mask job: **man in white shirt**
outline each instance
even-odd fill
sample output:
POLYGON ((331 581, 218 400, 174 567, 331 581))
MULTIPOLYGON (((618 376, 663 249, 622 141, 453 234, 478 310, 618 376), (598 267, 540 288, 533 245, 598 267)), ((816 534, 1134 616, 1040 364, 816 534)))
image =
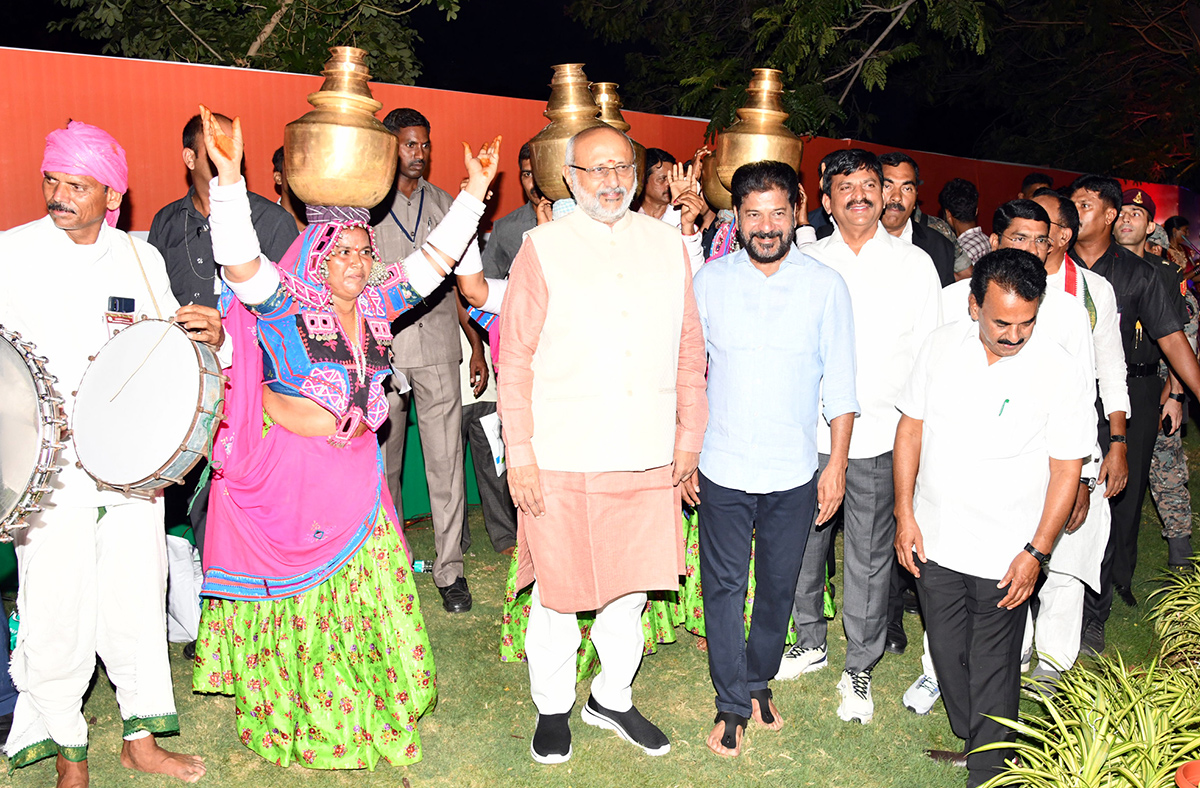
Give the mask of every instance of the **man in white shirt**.
MULTIPOLYGON (((837 223, 833 234, 804 248, 805 253, 837 271, 845 281, 851 297, 855 328, 856 392, 861 411, 851 438, 843 508, 845 525, 843 623, 847 640, 846 664, 837 688, 842 698, 838 711, 839 718, 867 723, 872 720, 871 670, 884 653, 895 519, 893 513, 892 448, 898 415, 894 406, 922 342, 941 322, 939 277, 929 256, 913 245, 889 234, 879 222, 883 207, 881 166, 873 153, 852 148, 832 153, 823 160, 822 201, 837 223)), ((789 679, 827 666, 826 623, 823 614, 824 562, 833 535, 831 526, 814 527, 806 547, 792 613, 798 633, 797 644, 785 654, 777 679, 789 679)), ((817 435, 820 469, 828 465, 831 448, 831 426, 822 418, 817 435)))
MULTIPOLYGON (((1109 526, 1108 507, 1104 504, 1104 484, 1096 485, 1099 451, 1098 445, 1090 463, 1085 463, 1075 507, 1063 533, 1055 545, 1053 562, 1047 567, 1047 579, 1039 593, 1040 610, 1038 634, 1039 664, 1032 677, 1054 679, 1073 663, 1078 652, 1083 613, 1084 583, 1098 586, 1099 566, 1107 541, 1109 526), (1094 508, 1089 496, 1097 498, 1094 508)), ((1040 338, 1051 338, 1079 363, 1081 377, 1094 383, 1096 376, 1094 340, 1089 314, 1082 301, 1048 283, 1038 314, 1036 330, 1040 338)), ((1021 249, 1033 254, 1045 263, 1056 243, 1050 239, 1052 223, 1044 207, 1030 200, 1014 200, 999 206, 993 217, 992 249, 1021 249)), ((932 664, 927 639, 922 661, 923 672, 904 694, 902 704, 915 714, 927 714, 940 695, 936 670, 932 664)), ((970 280, 963 280, 943 290, 943 314, 947 322, 970 321, 970 280)), ((1029 622, 1021 650, 1023 667, 1031 653, 1034 630, 1029 622)))
MULTIPOLYGON (((971 317, 978 325, 955 322, 932 334, 923 346, 897 405, 902 414, 895 438, 896 556, 916 576, 932 654, 952 730, 966 742, 967 787, 975 788, 997 774, 1012 751, 971 752, 984 744, 1013 740, 1016 732, 987 716, 1017 719, 1019 699, 1020 655, 1028 598, 1074 505, 1082 465, 1097 441, 1090 382, 1078 373, 1078 365, 1060 345, 1033 332, 1045 288, 1045 271, 1038 259, 1023 250, 1007 249, 985 255, 974 267, 970 300, 971 317)), ((936 760, 961 760, 965 753, 929 752, 936 760)))
MULTIPOLYGON (((165 637, 167 568, 162 501, 148 502, 114 491, 99 491, 95 482, 78 466, 72 446, 59 453, 60 471, 53 482, 46 510, 27 519, 28 527, 16 531, 21 625, 11 664, 12 678, 20 693, 5 750, 13 769, 56 755, 59 788, 87 786, 88 725, 82 714, 82 700, 100 657, 114 686, 124 726, 121 765, 138 771, 167 774, 193 783, 206 773, 201 759, 160 749, 152 735, 179 731, 165 637)), ((47 136, 42 185, 48 215, 0 235, 0 321, 35 345, 59 383, 65 413, 73 413, 73 395, 90 360, 117 327, 145 317, 173 318, 190 331, 193 340, 220 346, 224 335, 217 310, 197 305, 180 308, 171 290, 162 257, 152 246, 114 228, 129 177, 123 148, 102 129, 75 121, 47 136)))

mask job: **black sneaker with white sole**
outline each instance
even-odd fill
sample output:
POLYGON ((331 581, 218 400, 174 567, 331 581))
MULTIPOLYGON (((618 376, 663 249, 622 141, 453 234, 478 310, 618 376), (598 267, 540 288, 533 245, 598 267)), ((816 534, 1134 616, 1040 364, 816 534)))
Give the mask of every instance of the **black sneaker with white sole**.
POLYGON ((649 756, 659 756, 668 753, 670 749, 669 740, 663 732, 648 720, 634 707, 625 712, 616 712, 602 707, 590 694, 588 700, 581 712, 581 718, 586 724, 612 730, 624 739, 641 748, 649 756))
POLYGON ((539 714, 537 725, 530 747, 532 757, 536 762, 549 765, 563 763, 570 759, 572 752, 569 723, 570 711, 559 714, 547 715, 539 714))

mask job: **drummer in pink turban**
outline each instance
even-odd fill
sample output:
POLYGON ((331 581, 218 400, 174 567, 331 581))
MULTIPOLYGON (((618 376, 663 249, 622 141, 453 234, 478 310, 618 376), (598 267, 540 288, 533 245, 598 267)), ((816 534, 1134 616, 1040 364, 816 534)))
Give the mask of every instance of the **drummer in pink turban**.
MULTIPOLYGON (((54 757, 58 788, 88 786, 89 726, 81 704, 99 657, 115 690, 122 734, 120 763, 129 770, 170 775, 194 783, 206 773, 201 758, 159 748, 155 737, 179 731, 165 631, 166 554, 163 505, 102 488, 77 464, 73 444, 64 440, 45 510, 30 515, 13 536, 20 580, 17 603, 22 623, 8 668, 18 693, 7 736, 0 736, 10 770, 54 757)), ((94 355, 120 328, 143 318, 172 319, 184 327, 193 340, 220 345, 224 336, 218 311, 197 305, 180 306, 172 292, 163 259, 154 247, 114 227, 129 179, 125 151, 109 133, 85 123, 73 122, 47 135, 42 174, 47 215, 0 234, 0 322, 33 344, 58 382, 61 410, 75 421, 74 394, 94 355)), ((121 447, 140 462, 148 461, 142 446, 121 447)))
POLYGON ((113 137, 100 128, 78 121, 71 121, 66 129, 56 129, 48 134, 41 170, 44 174, 43 189, 49 214, 58 228, 66 231, 75 243, 94 243, 99 234, 99 220, 104 219, 110 227, 116 227, 121 201, 128 187, 128 170, 125 151, 113 137))

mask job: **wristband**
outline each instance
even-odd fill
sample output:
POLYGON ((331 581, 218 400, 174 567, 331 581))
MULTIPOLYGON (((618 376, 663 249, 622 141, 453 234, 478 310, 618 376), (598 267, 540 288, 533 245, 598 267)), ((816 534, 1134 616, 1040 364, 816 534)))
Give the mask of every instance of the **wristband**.
POLYGON ((1110 443, 1118 443, 1127 445, 1127 439, 1125 435, 1110 435, 1110 443))
POLYGON ((1086 485, 1088 489, 1089 493, 1094 491, 1097 485, 1097 481, 1095 478, 1085 477, 1080 477, 1080 484, 1086 485))
POLYGON ((1027 543, 1024 547, 1023 550, 1035 558, 1041 565, 1045 565, 1050 559, 1050 554, 1043 553, 1036 549, 1031 543, 1027 543))
POLYGON ((240 265, 259 258, 261 251, 258 238, 253 226, 245 179, 240 179, 237 183, 224 186, 218 185, 218 180, 215 176, 210 183, 210 207, 209 224, 214 260, 217 265, 240 265))
POLYGON ((1181 393, 1170 393, 1167 398, 1182 403, 1186 403, 1187 399, 1185 395, 1181 393))

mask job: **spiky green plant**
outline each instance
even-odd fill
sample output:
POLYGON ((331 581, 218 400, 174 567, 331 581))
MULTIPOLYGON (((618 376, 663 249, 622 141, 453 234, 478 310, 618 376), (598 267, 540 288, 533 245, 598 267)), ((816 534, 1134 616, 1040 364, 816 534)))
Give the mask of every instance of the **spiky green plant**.
POLYGON ((1122 660, 1099 659, 1094 667, 1078 666, 1062 675, 1056 694, 1033 694, 1044 709, 1044 716, 1030 716, 1019 721, 997 719, 1018 733, 1018 740, 1013 745, 1005 742, 987 745, 980 750, 1014 748, 1016 756, 1004 772, 986 783, 985 788, 1016 785, 1032 788, 1170 788, 1176 768, 1200 748, 1200 686, 1193 671, 1178 671, 1155 660, 1145 669, 1127 667, 1122 660))
POLYGON ((1165 573, 1162 577, 1163 585, 1151 593, 1152 608, 1149 615, 1154 624, 1156 634, 1160 641, 1160 654, 1163 662, 1177 668, 1193 670, 1200 669, 1200 560, 1193 558, 1190 571, 1177 571, 1165 573))

